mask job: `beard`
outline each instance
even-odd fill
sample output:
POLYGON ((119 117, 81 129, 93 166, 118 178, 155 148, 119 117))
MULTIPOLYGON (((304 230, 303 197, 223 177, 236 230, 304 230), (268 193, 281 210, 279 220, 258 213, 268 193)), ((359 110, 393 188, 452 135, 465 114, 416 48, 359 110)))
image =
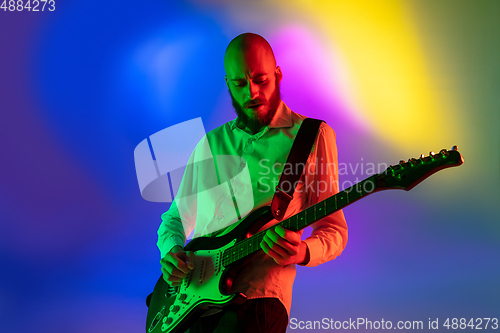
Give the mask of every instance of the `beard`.
POLYGON ((254 133, 266 126, 268 126, 274 117, 276 113, 280 103, 281 99, 280 86, 276 79, 275 89, 269 100, 265 101, 259 100, 260 104, 268 104, 268 111, 264 116, 255 115, 255 118, 251 118, 245 113, 243 108, 235 99, 230 90, 228 90, 232 101, 232 104, 238 117, 239 121, 247 127, 254 133))

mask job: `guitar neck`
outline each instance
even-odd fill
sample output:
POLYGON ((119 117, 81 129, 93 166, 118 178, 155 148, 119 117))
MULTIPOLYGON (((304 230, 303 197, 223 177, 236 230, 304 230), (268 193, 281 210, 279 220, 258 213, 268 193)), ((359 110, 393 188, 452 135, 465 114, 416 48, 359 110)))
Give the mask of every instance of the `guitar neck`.
MULTIPOLYGON (((399 165, 391 165, 382 173, 374 175, 334 195, 279 223, 284 228, 289 230, 298 231, 323 218, 372 193, 383 190, 394 189, 402 189, 408 191, 428 177, 438 171, 447 168, 462 165, 464 160, 455 145, 451 150, 442 149, 439 153, 430 152, 428 156, 421 155, 419 159, 413 158, 408 160, 408 162, 400 161, 399 165)), ((260 249, 260 244, 268 228, 252 236, 237 243, 233 246, 225 250, 222 257, 222 264, 226 266, 255 252, 260 249)))
POLYGON ((298 213, 267 229, 261 231, 252 236, 237 243, 233 246, 225 250, 222 257, 222 262, 225 267, 237 261, 260 250, 260 244, 267 230, 279 225, 286 229, 294 231, 298 231, 327 216, 370 194, 380 190, 380 180, 376 174, 322 201, 317 203, 298 213))

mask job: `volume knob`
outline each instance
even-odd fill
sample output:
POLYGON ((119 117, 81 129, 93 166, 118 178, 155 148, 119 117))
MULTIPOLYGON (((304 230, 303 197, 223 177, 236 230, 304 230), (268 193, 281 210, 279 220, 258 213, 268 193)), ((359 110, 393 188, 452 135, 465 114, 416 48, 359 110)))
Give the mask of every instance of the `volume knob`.
POLYGON ((171 311, 169 312, 175 313, 179 311, 180 310, 180 306, 178 305, 173 305, 171 306, 170 306, 169 310, 171 311))

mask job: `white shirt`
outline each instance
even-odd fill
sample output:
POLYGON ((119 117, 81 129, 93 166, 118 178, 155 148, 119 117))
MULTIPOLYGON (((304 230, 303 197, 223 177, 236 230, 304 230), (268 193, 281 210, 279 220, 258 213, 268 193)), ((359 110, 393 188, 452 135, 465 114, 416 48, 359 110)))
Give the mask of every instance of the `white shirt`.
MULTIPOLYGON (((305 116, 294 113, 282 101, 271 124, 255 135, 249 132, 235 119, 211 131, 200 141, 191 157, 178 193, 169 210, 162 215, 162 222, 158 231, 158 245, 162 258, 176 245, 184 246, 187 237, 194 228, 194 237, 212 235, 224 227, 224 234, 237 226, 237 221, 259 207, 270 205, 277 184, 295 137, 305 116)), ((304 174, 296 188, 293 198, 286 211, 285 218, 298 213, 306 208, 339 192, 337 151, 334 132, 327 124, 322 123, 314 145, 308 159, 304 174)), ((233 286, 233 292, 243 292, 248 298, 275 297, 282 301, 289 314, 291 303, 293 282, 295 277, 295 265, 280 266, 261 250, 251 256, 250 261, 236 279, 233 286)), ((312 224, 313 230, 310 237, 304 240, 309 249, 310 259, 306 266, 316 266, 340 255, 347 242, 347 225, 342 211, 340 210, 312 224)), ((273 220, 266 228, 277 221, 273 220)))

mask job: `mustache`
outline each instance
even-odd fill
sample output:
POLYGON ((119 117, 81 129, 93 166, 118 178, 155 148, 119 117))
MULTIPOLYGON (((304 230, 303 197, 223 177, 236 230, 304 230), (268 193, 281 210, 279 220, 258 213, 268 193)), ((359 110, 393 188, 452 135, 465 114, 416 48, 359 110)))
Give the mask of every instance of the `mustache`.
POLYGON ((247 102, 245 102, 243 106, 246 108, 257 105, 264 104, 265 104, 265 101, 260 99, 254 99, 256 100, 251 100, 247 102))

